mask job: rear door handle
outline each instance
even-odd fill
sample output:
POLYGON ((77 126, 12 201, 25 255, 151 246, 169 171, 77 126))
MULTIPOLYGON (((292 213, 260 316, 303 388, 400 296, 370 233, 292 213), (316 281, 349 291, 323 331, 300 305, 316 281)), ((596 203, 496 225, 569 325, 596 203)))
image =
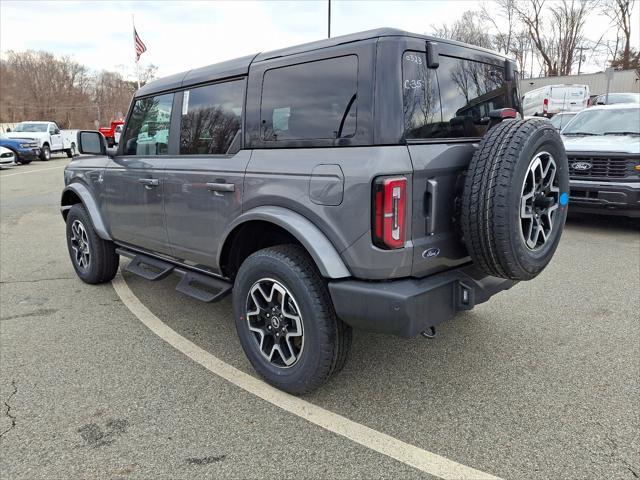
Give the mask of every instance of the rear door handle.
POLYGON ((207 188, 209 191, 218 192, 234 192, 235 190, 235 184, 231 183, 206 183, 207 188))
POLYGON ((159 184, 159 179, 147 178, 142 178, 138 179, 138 182, 142 184, 148 189, 153 187, 157 187, 159 184))

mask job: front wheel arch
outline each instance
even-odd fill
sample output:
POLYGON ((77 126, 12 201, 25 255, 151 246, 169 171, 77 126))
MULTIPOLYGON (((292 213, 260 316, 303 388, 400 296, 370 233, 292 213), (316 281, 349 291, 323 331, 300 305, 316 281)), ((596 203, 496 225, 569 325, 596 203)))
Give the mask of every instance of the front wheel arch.
POLYGON ((99 209, 95 200, 89 189, 83 183, 75 182, 68 185, 63 191, 61 199, 61 213, 65 221, 69 211, 74 204, 80 203, 84 206, 92 221, 94 229, 100 238, 111 241, 113 240, 108 231, 99 209))

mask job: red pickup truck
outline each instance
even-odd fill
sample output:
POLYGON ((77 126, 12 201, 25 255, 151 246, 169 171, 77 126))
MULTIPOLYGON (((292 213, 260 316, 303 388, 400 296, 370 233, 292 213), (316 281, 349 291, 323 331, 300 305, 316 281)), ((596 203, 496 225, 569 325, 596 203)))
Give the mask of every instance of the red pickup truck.
POLYGON ((116 120, 111 122, 110 127, 103 127, 99 128, 100 133, 106 138, 108 146, 111 147, 118 144, 120 139, 124 123, 124 120, 116 120))

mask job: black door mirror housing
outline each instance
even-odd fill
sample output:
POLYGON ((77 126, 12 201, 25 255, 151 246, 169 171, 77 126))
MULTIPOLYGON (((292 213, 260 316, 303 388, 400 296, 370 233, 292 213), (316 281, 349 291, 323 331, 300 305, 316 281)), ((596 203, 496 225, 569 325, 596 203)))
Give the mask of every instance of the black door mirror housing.
POLYGON ((106 142, 104 137, 99 131, 79 131, 77 140, 78 149, 81 154, 100 155, 106 155, 106 142))

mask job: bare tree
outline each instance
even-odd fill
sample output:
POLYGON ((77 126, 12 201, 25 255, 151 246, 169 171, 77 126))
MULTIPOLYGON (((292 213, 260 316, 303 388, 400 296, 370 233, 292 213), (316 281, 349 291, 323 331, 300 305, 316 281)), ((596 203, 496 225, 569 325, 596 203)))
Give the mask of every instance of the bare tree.
POLYGON ((622 47, 621 57, 617 63, 615 68, 626 69, 631 68, 632 57, 631 50, 631 33, 632 23, 631 18, 632 12, 635 6, 635 0, 606 0, 601 7, 602 13, 610 19, 613 26, 617 29, 616 46, 616 51, 612 53, 614 61, 618 59, 618 45, 622 39, 622 47))
POLYGON ((460 19, 455 21, 450 25, 444 24, 439 27, 432 26, 433 34, 437 37, 455 40, 490 49, 494 48, 494 43, 492 37, 488 32, 482 22, 481 13, 474 11, 465 11, 460 19))
POLYGON ((527 73, 526 69, 528 62, 529 56, 531 56, 531 66, 533 63, 533 52, 531 38, 526 29, 523 29, 513 34, 513 35, 509 52, 516 60, 521 78, 525 78, 527 73))
POLYGON ((494 29, 494 46, 497 50, 507 54, 513 53, 512 50, 515 33, 517 26, 518 20, 516 8, 516 0, 494 0, 488 4, 483 2, 479 15, 482 20, 492 25, 494 29))
MULTIPOLYGON (((120 73, 103 71, 91 74, 86 67, 66 57, 56 57, 50 53, 33 51, 19 52, 8 51, 5 59, 0 60, 0 122, 17 122, 27 120, 55 120, 62 128, 94 128, 96 120, 103 125, 127 111, 132 95, 135 90, 135 83, 124 79, 120 73)), ((157 68, 150 64, 143 72, 145 83, 154 78, 157 68)))
POLYGON ((525 2, 517 2, 515 6, 518 16, 527 29, 534 45, 541 59, 546 75, 569 75, 576 59, 575 54, 576 49, 584 37, 584 25, 588 14, 595 5, 597 0, 564 0, 545 8, 546 0, 529 0, 525 2))

